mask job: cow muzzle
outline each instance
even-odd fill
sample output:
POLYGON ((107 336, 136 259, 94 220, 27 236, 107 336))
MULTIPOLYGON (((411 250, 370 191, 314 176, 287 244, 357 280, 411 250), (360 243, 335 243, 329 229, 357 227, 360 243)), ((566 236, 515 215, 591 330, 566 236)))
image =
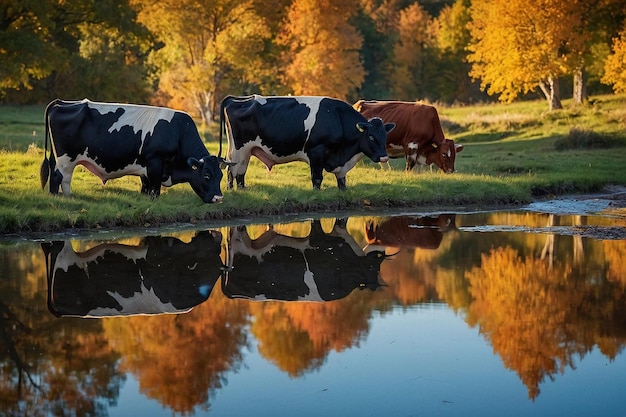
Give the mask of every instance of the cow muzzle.
POLYGON ((215 195, 208 201, 205 202, 216 203, 221 203, 223 199, 223 196, 221 195, 215 195))
POLYGON ((385 157, 380 157, 379 162, 381 163, 385 163, 389 161, 389 157, 387 156, 383 156, 385 157))

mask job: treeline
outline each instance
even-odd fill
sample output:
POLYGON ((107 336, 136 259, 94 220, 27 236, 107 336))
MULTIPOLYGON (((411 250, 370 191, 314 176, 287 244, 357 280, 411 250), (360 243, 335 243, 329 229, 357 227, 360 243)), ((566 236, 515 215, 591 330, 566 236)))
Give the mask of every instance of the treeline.
POLYGON ((508 102, 520 96, 543 94, 551 109, 561 107, 561 95, 572 95, 575 104, 585 102, 588 92, 626 91, 626 7, 623 0, 307 0, 72 0, 3 0, 0 9, 0 101, 14 103, 42 103, 54 98, 153 103, 186 110, 205 121, 212 120, 222 97, 229 94, 280 94, 327 95, 353 102, 360 98, 414 100, 449 103, 469 103, 497 98, 508 102))

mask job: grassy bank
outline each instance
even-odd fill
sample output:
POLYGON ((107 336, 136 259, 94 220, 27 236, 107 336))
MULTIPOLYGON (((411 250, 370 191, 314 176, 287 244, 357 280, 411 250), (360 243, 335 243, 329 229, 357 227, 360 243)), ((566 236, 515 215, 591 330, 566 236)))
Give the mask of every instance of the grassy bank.
MULTIPOLYGON (((574 108, 566 101, 566 110, 547 113, 544 101, 497 105, 439 108, 444 128, 448 136, 465 145, 465 149, 457 157, 457 174, 447 175, 437 172, 403 172, 404 160, 392 160, 393 170, 382 170, 369 160, 360 162, 347 176, 348 192, 338 192, 334 175, 326 173, 321 192, 312 190, 308 165, 297 163, 275 166, 270 174, 254 157, 246 178, 248 187, 245 191, 227 190, 223 179, 224 202, 216 205, 203 204, 186 183, 162 190, 161 197, 154 201, 139 194, 140 180, 134 176, 110 181, 103 187, 97 177, 80 167, 75 172, 71 197, 52 196, 40 187, 39 169, 43 156, 43 106, 0 106, 0 233, 53 231, 68 228, 94 228, 152 226, 175 222, 197 222, 215 219, 244 218, 289 213, 396 208, 437 210, 472 205, 512 204, 528 202, 539 196, 564 193, 597 191, 607 184, 626 184, 626 96, 611 96, 594 97, 589 106, 574 108)), ((216 125, 203 129, 210 153, 217 153, 216 125)))

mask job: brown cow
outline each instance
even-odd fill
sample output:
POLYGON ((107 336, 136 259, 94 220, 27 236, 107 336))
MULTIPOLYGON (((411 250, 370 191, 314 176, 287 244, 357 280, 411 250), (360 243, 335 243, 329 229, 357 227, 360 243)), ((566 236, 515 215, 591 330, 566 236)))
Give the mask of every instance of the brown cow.
POLYGON ((379 117, 387 122, 396 123, 395 129, 388 133, 386 146, 388 157, 393 158, 399 158, 403 156, 406 158, 406 170, 410 171, 416 164, 428 166, 434 163, 446 173, 452 173, 455 169, 454 165, 456 153, 463 151, 463 145, 455 144, 453 140, 445 138, 436 108, 432 106, 413 102, 391 101, 368 101, 360 100, 352 106, 367 118, 379 117))

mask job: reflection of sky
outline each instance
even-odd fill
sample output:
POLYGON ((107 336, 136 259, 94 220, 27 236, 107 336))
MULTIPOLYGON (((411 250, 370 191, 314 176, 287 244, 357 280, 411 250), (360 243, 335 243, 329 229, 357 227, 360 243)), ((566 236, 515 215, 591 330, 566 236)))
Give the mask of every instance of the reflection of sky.
MULTIPOLYGON (((545 380, 541 385, 541 395, 533 402, 528 399, 527 390, 514 372, 504 369, 500 359, 478 333, 443 305, 427 305, 421 307, 374 314, 367 337, 357 346, 343 352, 331 352, 321 368, 300 378, 293 379, 253 351, 244 353, 244 365, 238 374, 227 374, 227 383, 212 399, 209 413, 198 411, 197 416, 437 416, 558 416, 623 415, 626 410, 626 400, 621 398, 626 384, 626 358, 620 356, 608 367, 606 357, 595 351, 587 355, 574 371, 566 369, 564 375, 557 375, 555 382, 545 380)), ((120 414, 114 407, 110 409, 110 416, 172 416, 171 412, 139 394, 136 381, 129 375, 119 399, 120 414)))
POLYGON ((132 374, 126 374, 126 379, 121 388, 116 407, 109 407, 109 417, 130 417, 134 416, 138 417, 151 416, 157 417, 160 416, 172 416, 171 410, 164 408, 155 400, 149 399, 139 393, 139 384, 132 374))

